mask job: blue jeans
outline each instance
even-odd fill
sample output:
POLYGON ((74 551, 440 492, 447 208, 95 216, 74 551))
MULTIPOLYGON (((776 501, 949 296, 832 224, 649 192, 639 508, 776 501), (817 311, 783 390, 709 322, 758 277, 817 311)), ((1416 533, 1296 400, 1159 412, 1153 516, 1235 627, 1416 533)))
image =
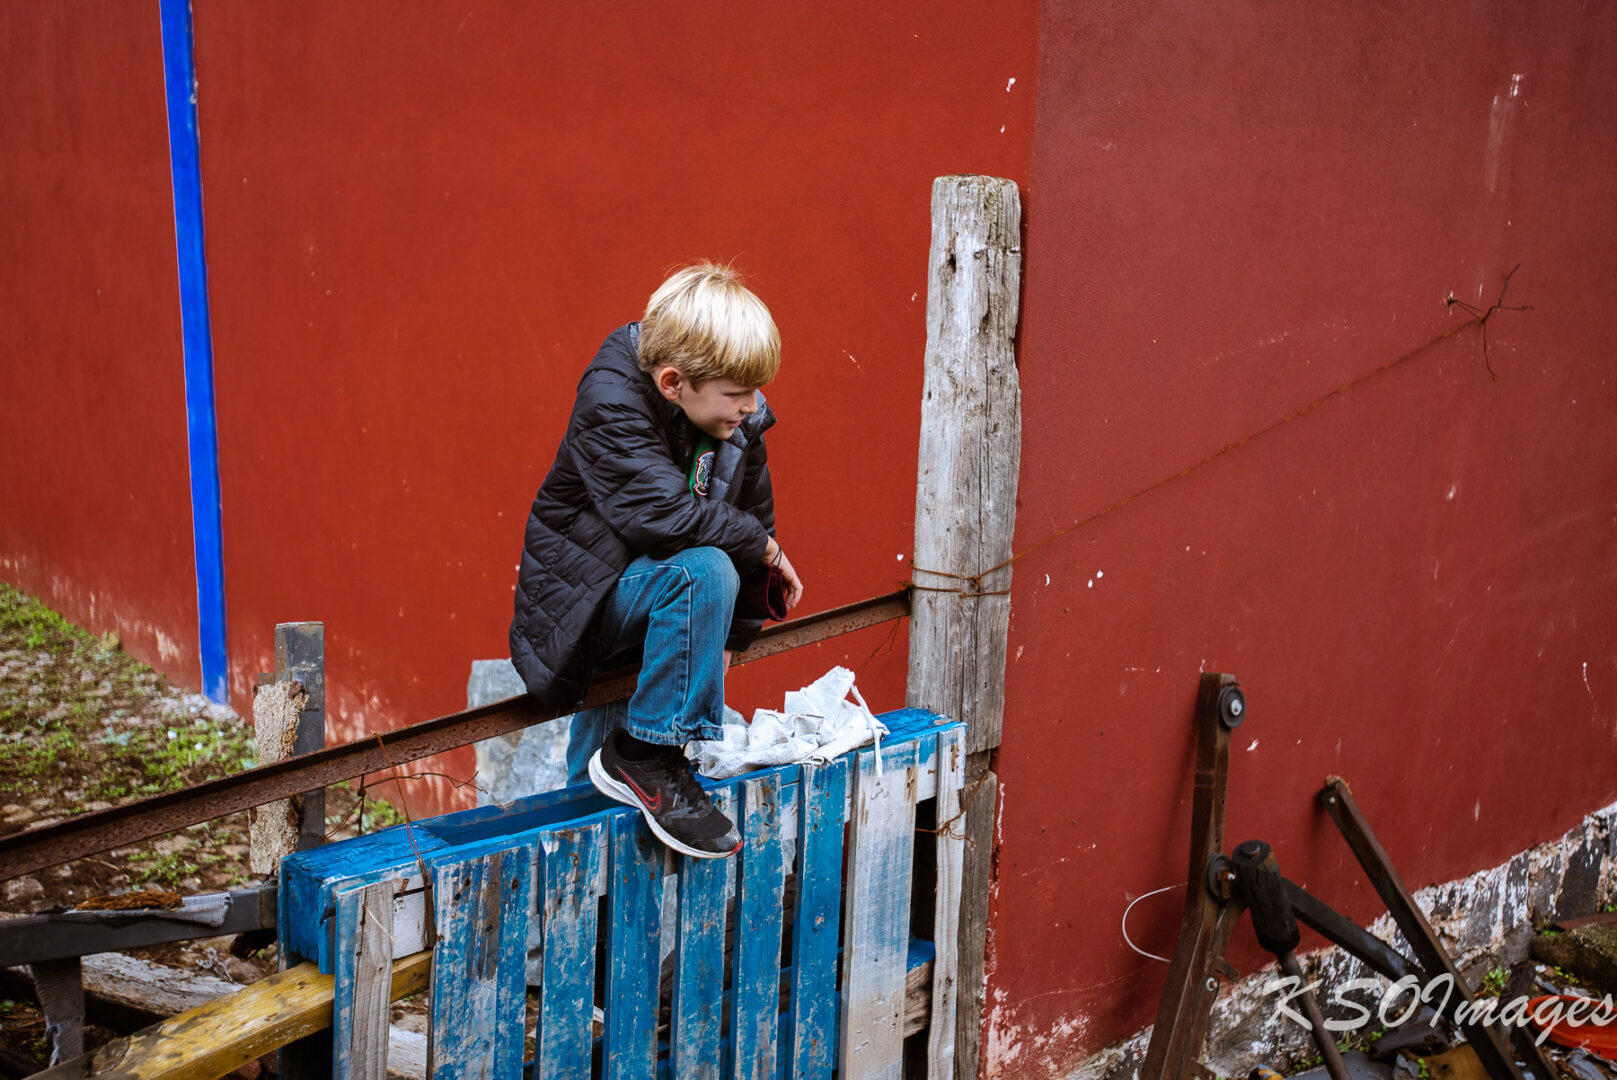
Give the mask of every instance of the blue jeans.
POLYGON ((605 601, 593 644, 596 672, 642 659, 637 689, 630 699, 577 712, 571 720, 567 758, 570 784, 588 781, 588 761, 612 729, 621 727, 642 741, 679 747, 692 740, 720 739, 723 713, 724 653, 740 582, 731 557, 715 547, 696 547, 661 560, 640 556, 626 568, 605 601))

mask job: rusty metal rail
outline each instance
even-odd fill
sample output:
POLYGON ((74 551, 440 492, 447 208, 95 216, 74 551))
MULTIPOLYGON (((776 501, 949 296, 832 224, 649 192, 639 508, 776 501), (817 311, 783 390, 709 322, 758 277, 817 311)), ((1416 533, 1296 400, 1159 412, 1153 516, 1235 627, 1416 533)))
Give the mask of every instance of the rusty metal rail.
MULTIPOLYGON (((0 838, 0 880, 10 879, 270 802, 471 744, 557 718, 555 713, 527 697, 515 697, 263 766, 242 773, 0 838)), ((908 592, 900 591, 789 621, 763 631, 752 646, 734 660, 737 665, 908 616, 908 592)), ((593 706, 630 696, 635 686, 636 670, 627 668, 605 673, 592 683, 584 704, 593 706)))

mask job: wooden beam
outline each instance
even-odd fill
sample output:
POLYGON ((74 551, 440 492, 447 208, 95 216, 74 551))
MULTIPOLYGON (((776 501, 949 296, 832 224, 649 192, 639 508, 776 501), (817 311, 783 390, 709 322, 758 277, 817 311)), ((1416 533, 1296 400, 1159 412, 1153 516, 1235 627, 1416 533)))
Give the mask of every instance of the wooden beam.
POLYGON ((907 702, 966 722, 969 753, 996 747, 1000 742, 1011 579, 1010 566, 984 574, 1011 556, 1020 451, 1020 405, 1015 353, 1021 267, 1019 195, 1012 181, 978 176, 939 177, 933 187, 926 344, 917 487, 907 702))
POLYGON ((915 820, 917 744, 912 742, 859 752, 852 773, 851 837, 846 870, 839 1049, 839 1075, 850 1080, 898 1080, 901 1074, 915 820))
POLYGON ((992 880, 993 847, 997 815, 998 776, 990 770, 988 752, 968 756, 963 799, 969 797, 969 809, 964 820, 965 840, 962 880, 957 984, 955 1074, 959 1080, 976 1079, 981 1048, 981 1023, 985 991, 985 954, 988 898, 992 880))
MULTIPOLYGON (((123 1039, 37 1074, 33 1080, 211 1080, 290 1042, 331 1027, 334 977, 320 974, 314 963, 304 963, 123 1039)), ((394 1000, 427 989, 431 968, 431 953, 424 952, 393 962, 389 997, 394 1000)))
POLYGON ((937 824, 933 926, 935 958, 929 996, 931 1027, 928 1038, 927 1080, 952 1080, 955 1068, 958 1015, 957 987, 960 898, 962 894, 966 831, 971 818, 960 807, 966 763, 963 732, 957 727, 938 733, 936 817, 937 824))
MULTIPOLYGON (((997 778, 990 770, 990 752, 999 746, 1003 720, 1013 538, 1020 452, 1020 400, 1015 358, 1021 262, 1019 193, 1013 181, 979 176, 948 176, 933 183, 927 307, 927 330, 916 504, 907 703, 961 720, 966 724, 965 842, 958 930, 954 1071, 962 1079, 977 1076, 984 977, 983 965, 997 800, 997 778)), ((934 1067, 948 1047, 940 1040, 933 1040, 934 1067)))
POLYGON ((335 979, 336 991, 333 1074, 341 1080, 386 1080, 389 1044, 390 990, 394 940, 393 927, 394 899, 403 883, 396 878, 341 890, 336 893, 335 979))
POLYGON ((118 953, 107 953, 83 957, 83 980, 86 991, 105 1001, 160 1017, 168 1017, 234 993, 242 988, 236 983, 195 970, 177 968, 118 953))

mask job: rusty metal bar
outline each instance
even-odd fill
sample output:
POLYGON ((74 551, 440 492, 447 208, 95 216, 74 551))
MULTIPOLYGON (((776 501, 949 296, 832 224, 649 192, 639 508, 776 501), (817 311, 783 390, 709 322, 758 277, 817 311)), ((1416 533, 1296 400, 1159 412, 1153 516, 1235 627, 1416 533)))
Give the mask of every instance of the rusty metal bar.
MULTIPOLYGON (((1344 781, 1332 777, 1317 796, 1342 835, 1405 938, 1428 981, 1446 976, 1452 980, 1455 996, 1445 995, 1444 1001, 1465 1002, 1469 1014, 1475 998, 1360 811, 1344 781)), ((1483 1067, 1494 1080, 1523 1080, 1523 1072, 1516 1062, 1512 1050, 1496 1028, 1470 1020, 1458 1025, 1472 1044, 1483 1067)), ((1556 1075, 1541 1055, 1527 1063, 1536 1078, 1556 1075)))
MULTIPOLYGON (((187 788, 0 838, 0 880, 10 879, 283 798, 406 763, 554 719, 557 714, 522 695, 325 749, 187 788)), ((900 591, 785 622, 766 630, 735 663, 744 663, 907 616, 908 592, 900 591)), ((627 668, 599 675, 586 694, 585 706, 603 704, 632 694, 638 672, 627 668)))

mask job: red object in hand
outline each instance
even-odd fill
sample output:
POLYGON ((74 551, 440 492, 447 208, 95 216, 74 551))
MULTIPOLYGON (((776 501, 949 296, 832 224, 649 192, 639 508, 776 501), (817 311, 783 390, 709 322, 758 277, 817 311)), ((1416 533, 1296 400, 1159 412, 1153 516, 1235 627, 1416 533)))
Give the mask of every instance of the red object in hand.
POLYGON ((767 619, 777 621, 784 620, 788 613, 787 603, 788 589, 785 572, 778 566, 770 563, 762 563, 741 581, 739 600, 750 609, 764 614, 767 619))

